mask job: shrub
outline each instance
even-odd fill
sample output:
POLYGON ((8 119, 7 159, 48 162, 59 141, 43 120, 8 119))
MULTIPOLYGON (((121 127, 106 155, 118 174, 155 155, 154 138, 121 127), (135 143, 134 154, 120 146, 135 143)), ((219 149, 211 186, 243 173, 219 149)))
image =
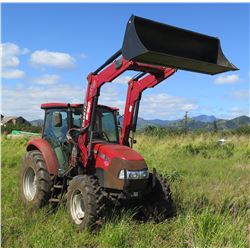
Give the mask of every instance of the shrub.
POLYGON ((38 126, 27 125, 23 124, 15 124, 17 125, 11 124, 6 124, 5 126, 1 126, 1 133, 4 134, 10 134, 12 130, 19 130, 28 132, 37 133, 41 133, 42 131, 42 127, 38 126))

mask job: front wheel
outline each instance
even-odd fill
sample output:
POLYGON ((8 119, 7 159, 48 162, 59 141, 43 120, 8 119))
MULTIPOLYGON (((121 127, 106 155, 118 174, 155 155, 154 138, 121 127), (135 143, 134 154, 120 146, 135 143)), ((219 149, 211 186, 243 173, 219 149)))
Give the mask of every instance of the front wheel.
POLYGON ((102 213, 105 206, 105 199, 101 192, 101 188, 98 184, 97 179, 93 176, 79 175, 75 177, 70 181, 67 194, 67 207, 69 215, 71 221, 76 227, 79 232, 86 228, 90 229, 94 229, 99 222, 100 222, 102 213))
POLYGON ((175 216, 176 212, 176 210, 172 199, 172 195, 169 184, 168 184, 166 179, 162 176, 160 175, 156 177, 155 181, 155 185, 152 190, 147 197, 145 197, 143 204, 141 209, 145 219, 151 219, 157 222, 160 222, 168 218, 175 216))

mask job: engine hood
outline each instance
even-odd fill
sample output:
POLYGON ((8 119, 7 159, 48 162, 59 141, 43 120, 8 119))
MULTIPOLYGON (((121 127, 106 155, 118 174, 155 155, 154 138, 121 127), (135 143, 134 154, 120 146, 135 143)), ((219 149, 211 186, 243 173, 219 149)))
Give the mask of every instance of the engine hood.
POLYGON ((95 152, 99 154, 104 154, 102 155, 110 159, 111 160, 114 158, 118 158, 123 160, 132 161, 144 161, 144 158, 138 153, 129 147, 122 145, 110 143, 96 143, 94 147, 95 152))
MULTIPOLYGON (((118 178, 120 171, 125 169, 132 171, 147 169, 147 165, 143 157, 138 153, 129 147, 117 144, 103 142, 95 143, 94 148, 95 157, 97 172, 99 175, 99 180, 105 188, 108 188, 120 190, 124 189, 124 181, 118 178)), ((130 181, 129 188, 137 190, 138 189, 144 189, 147 184, 147 180, 145 179, 140 180, 130 181)))

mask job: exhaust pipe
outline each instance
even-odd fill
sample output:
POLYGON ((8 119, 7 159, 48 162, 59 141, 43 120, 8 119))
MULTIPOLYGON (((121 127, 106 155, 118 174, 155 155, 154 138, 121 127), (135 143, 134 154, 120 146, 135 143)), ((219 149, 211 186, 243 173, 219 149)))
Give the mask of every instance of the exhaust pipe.
POLYGON ((147 19, 132 15, 127 24, 126 30, 123 42, 122 54, 126 60, 133 60, 138 62, 169 67, 213 75, 216 74, 228 71, 238 70, 238 68, 228 61, 228 60, 224 55, 221 48, 219 39, 214 37, 209 36, 191 31, 164 24, 147 19))

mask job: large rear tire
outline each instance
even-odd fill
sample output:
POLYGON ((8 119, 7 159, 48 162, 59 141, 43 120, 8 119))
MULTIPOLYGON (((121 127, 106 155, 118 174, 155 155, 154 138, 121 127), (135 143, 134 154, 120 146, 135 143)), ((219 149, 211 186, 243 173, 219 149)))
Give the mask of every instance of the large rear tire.
POLYGON ((98 184, 98 180, 93 176, 79 175, 75 177, 69 184, 67 195, 67 205, 69 216, 71 221, 75 226, 78 231, 81 231, 86 228, 91 230, 96 228, 97 225, 101 223, 105 206, 105 198, 102 192, 102 188, 98 184))
POLYGON ((24 205, 28 207, 33 209, 40 208, 47 204, 51 195, 51 191, 52 181, 47 169, 44 159, 40 151, 34 150, 26 153, 26 154, 22 161, 20 170, 19 175, 19 191, 20 197, 24 205))
POLYGON ((147 197, 146 197, 142 207, 142 212, 144 216, 147 220, 150 219, 154 220, 155 222, 159 222, 163 221, 168 218, 174 217, 176 213, 176 209, 173 202, 170 187, 166 179, 162 176, 160 175, 156 177, 155 181, 155 185, 154 187, 147 197))

